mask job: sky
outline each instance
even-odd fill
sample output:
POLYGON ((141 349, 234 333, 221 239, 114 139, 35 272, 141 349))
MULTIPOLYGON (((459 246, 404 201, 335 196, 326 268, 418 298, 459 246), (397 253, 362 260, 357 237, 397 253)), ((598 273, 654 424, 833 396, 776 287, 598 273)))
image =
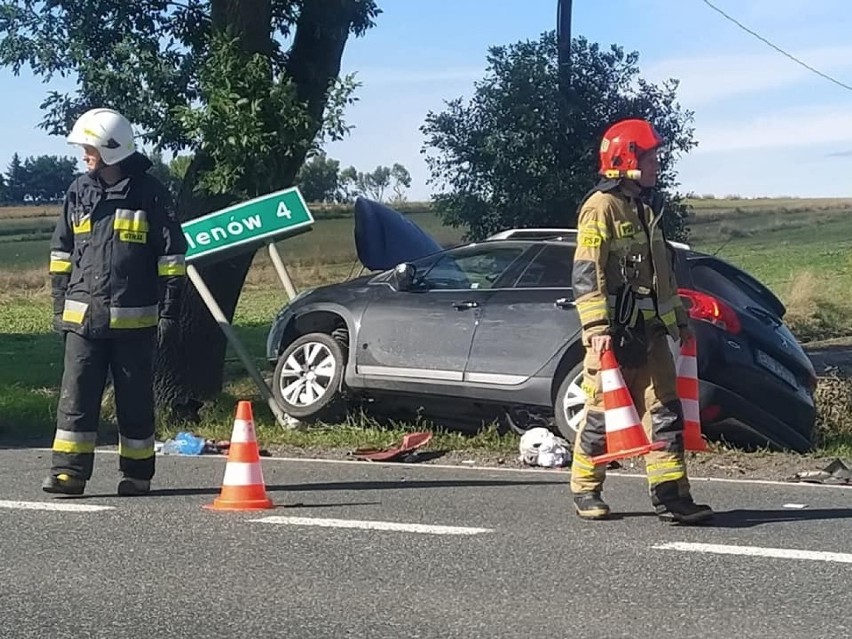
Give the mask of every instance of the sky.
MULTIPOLYGON (((573 0, 572 32, 607 46, 613 43, 638 52, 641 76, 656 83, 672 77, 680 80, 679 103, 694 113, 696 147, 677 164, 681 191, 715 195, 829 197, 852 196, 852 157, 852 91, 806 69, 721 16, 702 0, 573 0)), ((487 47, 534 39, 556 26, 556 0, 378 0, 383 11, 375 27, 360 38, 350 38, 344 53, 342 73, 355 73, 360 83, 357 102, 348 108, 345 119, 354 128, 344 140, 328 144, 325 151, 344 167, 352 165, 363 171, 398 162, 406 166, 412 174, 411 200, 427 200, 432 190, 427 183, 429 175, 422 153, 423 136, 419 129, 429 111, 441 111, 446 100, 471 97, 475 82, 484 76, 487 47)), ((712 0, 713 4, 783 50, 843 84, 852 84, 852 17, 847 0, 712 0)), ((24 157, 42 154, 77 155, 75 149, 37 127, 43 115, 38 107, 49 91, 72 88, 70 80, 46 85, 25 70, 16 78, 8 68, 0 72, 0 90, 4 95, 5 134, 0 139, 0 167, 6 166, 15 150, 24 157)))

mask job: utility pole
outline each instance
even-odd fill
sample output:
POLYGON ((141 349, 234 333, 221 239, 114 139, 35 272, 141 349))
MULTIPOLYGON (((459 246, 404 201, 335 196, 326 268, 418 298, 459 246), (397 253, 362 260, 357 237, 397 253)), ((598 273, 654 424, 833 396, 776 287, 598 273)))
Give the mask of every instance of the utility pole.
POLYGON ((559 113, 560 131, 563 136, 568 136, 569 111, 571 104, 571 34, 572 0, 557 0, 557 37, 560 108, 559 113))
MULTIPOLYGON (((556 9, 556 44, 558 52, 559 74, 559 94, 562 99, 563 107, 568 106, 571 92, 571 0, 557 0, 556 9)), ((567 124, 567 114, 564 108, 561 114, 563 126, 567 124)))

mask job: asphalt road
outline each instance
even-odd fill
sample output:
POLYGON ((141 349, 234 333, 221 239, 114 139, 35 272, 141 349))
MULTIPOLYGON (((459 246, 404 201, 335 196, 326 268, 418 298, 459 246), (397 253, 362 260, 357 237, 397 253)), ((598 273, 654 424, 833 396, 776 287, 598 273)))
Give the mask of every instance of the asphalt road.
POLYGON ((160 457, 155 494, 141 498, 114 497, 117 457, 101 451, 85 498, 55 499, 38 489, 50 458, 46 451, 0 449, 0 637, 102 638, 201 637, 420 638, 643 637, 844 637, 852 633, 852 494, 850 488, 695 481, 694 494, 721 513, 712 527, 688 528, 667 525, 650 516, 643 479, 611 475, 605 495, 619 518, 605 522, 582 522, 571 512, 565 473, 549 471, 524 472, 263 459, 264 478, 277 509, 250 513, 212 512, 201 507, 218 495, 226 459, 160 457), (375 530, 401 523, 403 530, 375 530))

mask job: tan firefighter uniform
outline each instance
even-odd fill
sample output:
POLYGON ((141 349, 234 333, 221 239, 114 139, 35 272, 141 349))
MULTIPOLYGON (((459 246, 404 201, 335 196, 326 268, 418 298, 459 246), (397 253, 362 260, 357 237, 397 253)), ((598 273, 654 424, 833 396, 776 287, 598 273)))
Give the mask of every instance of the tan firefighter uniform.
POLYGON ((667 444, 663 450, 650 452, 645 458, 647 477, 652 497, 656 498, 655 487, 666 482, 676 482, 679 496, 687 496, 689 492, 683 453, 683 421, 681 404, 677 394, 675 366, 666 336, 679 340, 679 328, 687 326, 687 316, 678 296, 671 257, 659 226, 659 219, 648 206, 622 189, 617 182, 604 182, 582 205, 578 220, 578 237, 573 269, 573 291, 582 326, 583 342, 586 348, 583 388, 588 397, 586 412, 575 442, 571 478, 571 491, 576 494, 601 491, 605 476, 605 465, 594 465, 589 458, 605 452, 605 428, 603 398, 600 380, 600 356, 589 347, 591 337, 608 333, 613 336, 613 349, 621 365, 625 380, 649 438, 667 444), (631 329, 627 333, 618 327, 631 329))

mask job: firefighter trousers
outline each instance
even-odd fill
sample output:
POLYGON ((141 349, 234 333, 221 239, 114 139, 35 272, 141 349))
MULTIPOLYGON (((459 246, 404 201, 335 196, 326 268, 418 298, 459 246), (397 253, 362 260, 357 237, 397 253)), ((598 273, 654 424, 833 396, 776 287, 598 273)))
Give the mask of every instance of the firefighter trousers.
POLYGON ((52 457, 52 471, 54 475, 64 473, 85 480, 91 479, 102 399, 108 372, 112 375, 119 435, 119 469, 125 477, 147 480, 152 478, 155 471, 153 370, 154 340, 149 336, 103 339, 89 339, 69 331, 65 338, 64 369, 57 412, 57 424, 52 457))
MULTIPOLYGON (((646 433, 651 441, 666 443, 664 449, 651 452, 644 456, 646 474, 652 501, 657 502, 656 487, 668 482, 675 482, 679 496, 688 496, 690 491, 684 459, 683 428, 683 411, 677 392, 675 364, 665 331, 655 327, 647 330, 645 351, 635 364, 628 367, 622 365, 622 373, 646 433)), ((601 491, 606 476, 606 464, 594 465, 590 458, 606 452, 605 417, 600 370, 601 364, 599 355, 587 346, 584 364, 583 389, 588 397, 583 418, 575 440, 571 476, 571 491, 576 494, 601 491)))

